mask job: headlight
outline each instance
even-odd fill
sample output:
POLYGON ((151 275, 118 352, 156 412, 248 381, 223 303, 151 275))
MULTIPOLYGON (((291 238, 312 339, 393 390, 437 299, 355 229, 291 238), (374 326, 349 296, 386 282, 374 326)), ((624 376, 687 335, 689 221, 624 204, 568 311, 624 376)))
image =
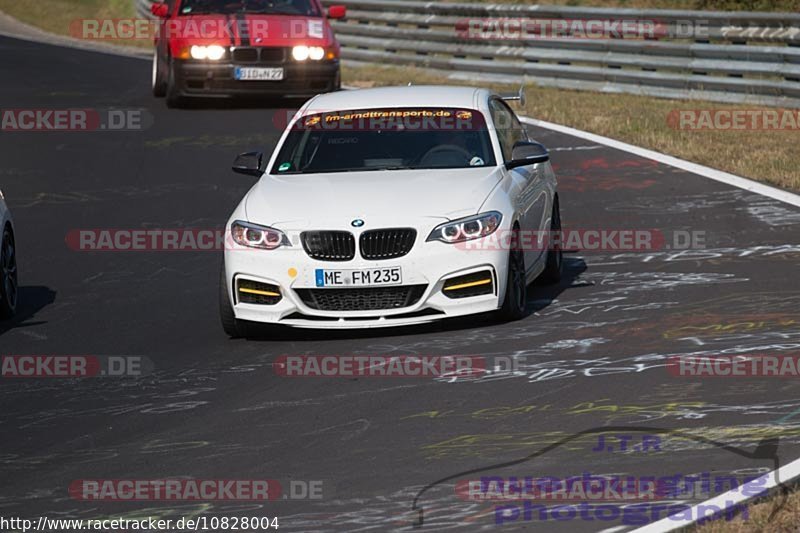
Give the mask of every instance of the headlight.
POLYGON ((206 59, 214 61, 222 59, 225 54, 225 48, 218 45, 212 45, 208 46, 192 46, 190 50, 191 57, 198 60, 204 60, 206 59))
POLYGON ((438 240, 447 243, 454 243, 481 238, 491 234, 499 227, 502 220, 502 214, 496 211, 493 211, 482 214, 464 218, 448 222, 437 226, 431 233, 426 241, 438 240))
POLYGON ((299 45, 293 48, 292 53, 293 58, 298 61, 304 61, 308 59, 316 61, 323 59, 325 55, 325 51, 323 47, 299 45))
POLYGON ((289 240, 284 233, 276 229, 246 222, 237 220, 231 224, 231 230, 233 241, 242 246, 271 250, 283 246, 290 246, 289 240))
POLYGON ((325 50, 321 47, 309 47, 309 58, 315 61, 318 61, 324 58, 325 50))

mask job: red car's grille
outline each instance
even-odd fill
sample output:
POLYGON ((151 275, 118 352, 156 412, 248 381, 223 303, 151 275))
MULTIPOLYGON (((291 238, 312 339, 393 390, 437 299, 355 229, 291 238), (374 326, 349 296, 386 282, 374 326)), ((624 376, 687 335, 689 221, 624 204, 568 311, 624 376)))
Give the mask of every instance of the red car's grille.
POLYGON ((234 63, 245 63, 252 64, 256 63, 271 64, 280 64, 285 62, 287 49, 282 47, 236 47, 232 49, 232 59, 234 63))

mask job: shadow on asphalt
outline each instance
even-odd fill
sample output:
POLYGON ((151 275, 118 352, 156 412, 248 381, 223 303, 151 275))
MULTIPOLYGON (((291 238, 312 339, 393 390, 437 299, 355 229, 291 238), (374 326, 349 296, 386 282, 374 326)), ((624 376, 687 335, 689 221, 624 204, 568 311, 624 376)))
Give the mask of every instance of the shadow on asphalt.
MULTIPOLYGON (((314 341, 381 338, 400 336, 439 333, 462 330, 469 330, 481 327, 492 326, 502 327, 506 324, 497 321, 492 314, 485 313, 470 316, 441 320, 427 324, 381 328, 342 330, 319 330, 266 325, 251 323, 248 330, 247 341, 297 341, 301 340, 314 341)), ((535 282, 528 287, 528 298, 527 307, 529 315, 545 309, 566 289, 581 287, 572 285, 586 269, 586 263, 581 258, 571 258, 564 255, 562 277, 558 284, 548 285, 539 285, 535 282)), ((529 316, 522 320, 536 320, 529 316)))
POLYGON ((12 329, 35 326, 46 323, 42 321, 32 322, 26 322, 42 309, 47 306, 55 302, 56 292, 47 287, 41 286, 23 286, 19 287, 17 312, 12 319, 0 321, 0 335, 12 329))
POLYGON ((197 98, 185 98, 179 108, 173 109, 179 111, 208 110, 235 110, 258 109, 298 109, 310 98, 252 97, 222 98, 197 98))

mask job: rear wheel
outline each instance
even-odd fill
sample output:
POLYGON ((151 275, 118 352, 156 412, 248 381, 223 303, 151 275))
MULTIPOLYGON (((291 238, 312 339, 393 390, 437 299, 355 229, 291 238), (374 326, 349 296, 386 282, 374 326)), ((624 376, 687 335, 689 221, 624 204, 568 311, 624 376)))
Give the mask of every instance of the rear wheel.
POLYGON ((219 290, 219 307, 221 323, 224 331, 232 338, 242 337, 246 335, 246 323, 236 318, 234 312, 231 302, 230 296, 228 293, 225 266, 223 261, 221 268, 219 290))
POLYGON ((153 95, 158 98, 166 96, 167 90, 167 81, 164 75, 164 70, 162 62, 158 53, 157 47, 154 52, 152 63, 152 87, 153 95))
POLYGON ((9 318, 13 316, 16 311, 18 296, 18 277, 14 236, 9 226, 3 229, 2 239, 0 241, 0 318, 9 318))
POLYGON ((542 283, 552 284, 560 282, 562 273, 563 255, 561 244, 561 223, 559 202, 557 196, 554 202, 551 219, 550 234, 548 241, 551 245, 548 248, 546 263, 545 268, 539 278, 542 283))
POLYGON ((518 245, 519 241, 518 233, 520 228, 515 228, 513 231, 511 247, 508 264, 506 288, 504 300, 502 307, 498 310, 497 315, 500 320, 505 321, 515 321, 524 317, 526 313, 527 287, 524 253, 518 245))

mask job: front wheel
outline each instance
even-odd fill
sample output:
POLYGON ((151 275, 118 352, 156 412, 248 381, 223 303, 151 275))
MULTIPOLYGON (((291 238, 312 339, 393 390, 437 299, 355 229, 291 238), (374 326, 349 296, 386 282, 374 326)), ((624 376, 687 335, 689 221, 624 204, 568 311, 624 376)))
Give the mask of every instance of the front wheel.
POLYGON ((561 232, 562 228, 561 223, 560 210, 558 198, 555 198, 551 219, 549 244, 545 268, 539 278, 538 281, 548 284, 554 284, 560 282, 562 274, 563 254, 561 244, 561 232))
POLYGON ((162 62, 158 53, 157 47, 154 53, 152 63, 152 90, 154 97, 160 98, 166 96, 167 92, 167 81, 164 75, 164 70, 162 62))
POLYGON ((246 323, 236 318, 234 312, 228 292, 227 288, 227 284, 224 261, 221 267, 219 289, 219 306, 220 318, 223 329, 228 336, 232 338, 236 338, 246 336, 246 323))
POLYGON ((333 91, 340 91, 342 90, 341 77, 341 72, 342 71, 338 70, 337 71, 333 87, 333 91))
POLYGON ((18 277, 14 236, 10 227, 6 227, 3 232, 2 238, 0 241, 0 318, 11 318, 16 311, 18 298, 18 277))
POLYGON ((167 107, 172 108, 179 108, 183 106, 184 100, 180 93, 177 70, 177 66, 173 59, 170 63, 168 71, 168 75, 166 93, 166 99, 167 107))
POLYGON ((519 247, 518 229, 515 228, 512 237, 512 245, 509 254, 506 288, 505 295, 502 307, 497 311, 497 316, 500 320, 508 322, 518 320, 524 317, 526 313, 527 287, 524 253, 519 247))

